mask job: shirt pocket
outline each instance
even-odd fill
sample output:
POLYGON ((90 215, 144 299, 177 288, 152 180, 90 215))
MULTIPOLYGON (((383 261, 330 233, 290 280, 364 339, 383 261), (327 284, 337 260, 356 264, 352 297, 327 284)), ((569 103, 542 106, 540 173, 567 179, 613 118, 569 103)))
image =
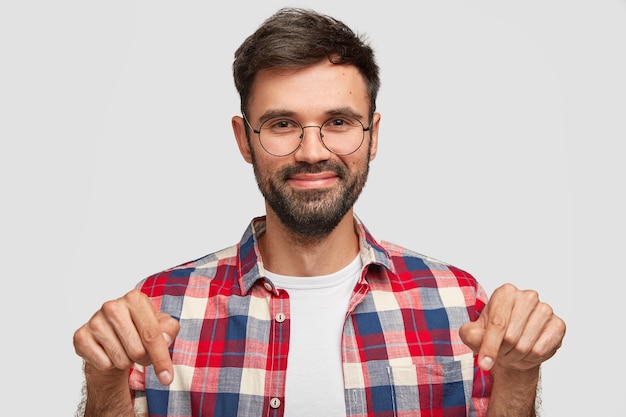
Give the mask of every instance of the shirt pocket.
POLYGON ((379 371, 385 373, 381 377, 387 381, 387 387, 379 386, 377 390, 379 395, 386 398, 374 398, 374 402, 385 403, 388 411, 392 411, 392 416, 428 416, 441 415, 442 410, 445 410, 445 415, 467 416, 471 399, 471 389, 474 369, 472 360, 413 365, 389 365, 379 371))

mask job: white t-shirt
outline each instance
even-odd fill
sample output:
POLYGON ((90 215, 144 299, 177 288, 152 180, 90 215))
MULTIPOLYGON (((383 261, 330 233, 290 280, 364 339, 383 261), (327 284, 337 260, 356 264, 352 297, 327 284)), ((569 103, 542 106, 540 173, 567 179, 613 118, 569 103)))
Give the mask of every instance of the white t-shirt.
POLYGON ((291 321, 288 361, 286 374, 285 417, 346 417, 341 350, 341 341, 345 319, 351 294, 359 278, 363 266, 359 255, 348 266, 333 274, 311 277, 297 277, 278 275, 267 271, 267 277, 279 288, 285 289, 289 293, 291 321))

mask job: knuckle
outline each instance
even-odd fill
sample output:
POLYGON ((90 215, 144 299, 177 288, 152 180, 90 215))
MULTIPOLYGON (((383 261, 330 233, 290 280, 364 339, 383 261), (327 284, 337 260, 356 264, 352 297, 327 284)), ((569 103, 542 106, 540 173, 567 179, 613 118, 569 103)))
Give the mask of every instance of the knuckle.
POLYGON ((512 284, 510 283, 504 283, 497 289, 500 291, 505 293, 509 293, 514 292, 519 290, 512 284))
MULTIPOLYGON (((107 316, 112 317, 116 317, 120 309, 118 300, 110 300, 105 302, 104 302, 101 307, 101 311, 107 316)), ((92 322, 94 321, 93 319, 92 322)))
POLYGON ((96 317, 93 318, 93 319, 89 321, 85 330, 90 332, 95 336, 104 334, 106 331, 108 327, 107 323, 103 320, 100 319, 96 317))
POLYGON ((127 347, 125 352, 123 352, 123 357, 128 358, 134 362, 144 364, 146 356, 147 356, 146 351, 143 346, 134 344, 127 347))
POLYGON ((96 369, 100 371, 108 371, 116 368, 115 367, 114 364, 110 361, 106 361, 101 358, 97 357, 93 357, 88 359, 89 364, 93 366, 96 369))
POLYGON ((491 316, 489 320, 489 326, 496 329, 503 331, 507 328, 507 322, 503 317, 499 316, 491 316))
POLYGON ((537 308, 538 312, 544 316, 549 317, 553 316, 553 310, 551 306, 545 303, 539 303, 538 307, 537 308))
POLYGON ((141 291, 135 289, 128 292, 124 297, 126 299, 128 303, 133 304, 140 303, 145 296, 141 291))
POLYGON ((566 324, 562 319, 558 318, 557 319, 557 325, 556 323, 557 330, 561 336, 562 337, 566 334, 567 328, 566 324))
POLYGON ((526 295, 525 296, 530 298, 531 299, 539 299, 539 295, 537 291, 529 289, 530 290, 525 290, 522 292, 526 295))
POLYGON ((120 369, 127 369, 131 367, 134 361, 127 353, 127 352, 122 349, 113 349, 109 354, 110 359, 113 363, 112 367, 120 369))
POLYGON ((141 338, 146 344, 151 345, 158 343, 159 339, 163 339, 162 333, 159 328, 149 327, 141 330, 141 338))
POLYGON ((87 337, 85 333, 85 329, 86 328, 82 327, 75 331, 75 332, 73 336, 73 344, 75 348, 76 351, 80 347, 84 347, 87 343, 87 337))
POLYGON ((518 356, 526 357, 528 354, 532 352, 536 345, 533 345, 533 341, 526 338, 521 338, 523 339, 518 340, 514 348, 514 350, 518 356))
POLYGON ((555 352, 554 348, 550 344, 544 343, 538 343, 533 346, 531 350, 529 350, 530 354, 535 357, 544 360, 552 356, 555 352))
POLYGON ((534 304, 540 303, 539 302, 539 295, 537 291, 533 290, 524 290, 522 294, 523 299, 525 303, 534 304))

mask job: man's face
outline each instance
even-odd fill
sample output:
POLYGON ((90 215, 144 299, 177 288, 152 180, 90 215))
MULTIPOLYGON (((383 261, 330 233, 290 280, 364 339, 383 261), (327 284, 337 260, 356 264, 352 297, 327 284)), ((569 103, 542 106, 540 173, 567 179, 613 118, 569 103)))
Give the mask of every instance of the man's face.
MULTIPOLYGON (((344 156, 335 155, 325 148, 320 139, 320 130, 316 128, 305 128, 303 141, 298 149, 290 155, 279 157, 271 155, 260 146, 258 135, 252 131, 246 145, 249 150, 249 156, 243 155, 252 163, 259 188, 266 200, 267 209, 272 211, 289 230, 302 238, 315 239, 323 237, 330 233, 351 209, 361 192, 367 179, 369 164, 376 151, 379 114, 376 114, 371 133, 365 131, 365 138, 360 148, 354 153, 344 156)), ((341 114, 357 117, 365 127, 370 126, 369 113, 369 100, 364 80, 356 68, 351 66, 334 65, 328 62, 323 62, 297 71, 262 71, 257 74, 253 88, 247 118, 256 130, 270 116, 282 115, 297 121, 303 126, 320 126, 330 118, 341 114)))

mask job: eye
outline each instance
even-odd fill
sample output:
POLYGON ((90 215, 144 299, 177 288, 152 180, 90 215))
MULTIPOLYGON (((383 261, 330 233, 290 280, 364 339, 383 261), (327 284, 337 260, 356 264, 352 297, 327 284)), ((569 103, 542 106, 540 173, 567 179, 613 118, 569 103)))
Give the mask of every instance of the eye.
POLYGON ((300 131, 300 125, 295 121, 291 119, 281 118, 276 118, 274 119, 269 119, 264 122, 262 126, 262 129, 276 133, 281 133, 295 131, 300 131))
POLYGON ((347 116, 342 116, 340 117, 336 117, 325 122, 323 127, 327 130, 338 131, 351 130, 360 125, 357 119, 352 118, 347 116))
POLYGON ((346 123, 345 119, 341 118, 335 118, 337 119, 332 119, 327 122, 327 125, 332 126, 342 126, 346 123))

